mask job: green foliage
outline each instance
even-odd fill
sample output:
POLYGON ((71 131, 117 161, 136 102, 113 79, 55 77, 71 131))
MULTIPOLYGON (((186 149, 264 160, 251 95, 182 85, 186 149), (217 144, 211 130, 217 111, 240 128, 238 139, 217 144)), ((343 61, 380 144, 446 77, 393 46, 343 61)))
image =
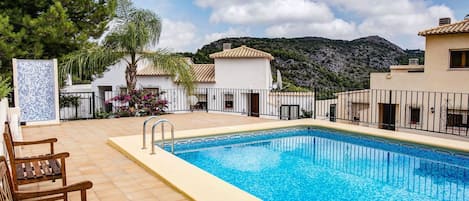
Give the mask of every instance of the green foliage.
POLYGON ((11 81, 9 77, 4 77, 0 76, 0 100, 6 97, 11 93, 12 89, 10 85, 11 81))
POLYGON ((308 92, 312 91, 306 88, 297 86, 291 82, 291 81, 284 78, 283 79, 283 88, 279 91, 292 92, 308 92))
POLYGON ((93 38, 99 38, 104 31, 106 26, 113 16, 116 4, 116 0, 81 0, 77 1, 69 0, 5 0, 0 2, 0 59, 2 62, 2 72, 10 72, 11 58, 39 58, 44 59, 55 58, 59 58, 66 54, 80 49, 84 46, 92 46, 88 39, 93 38))
POLYGON ((301 109, 301 113, 300 118, 311 118, 313 117, 313 113, 312 111, 308 111, 304 109, 301 109))
POLYGON ((109 118, 112 114, 113 113, 106 112, 102 109, 99 109, 96 113, 96 118, 99 119, 105 119, 109 118))
POLYGON ((399 65, 408 65, 409 63, 409 59, 415 58, 419 59, 419 64, 422 65, 424 64, 424 54, 425 52, 421 50, 405 50, 405 51, 407 54, 399 58, 399 65))
POLYGON ((86 80, 79 78, 81 77, 76 76, 72 76, 72 83, 75 84, 91 84, 91 80, 88 80, 84 79, 86 80))
POLYGON ((80 102, 79 103, 80 96, 67 95, 63 95, 59 97, 60 108, 71 107, 75 107, 75 108, 79 106, 80 102))
POLYGON ((138 60, 146 60, 152 63, 154 67, 169 73, 174 77, 177 77, 179 82, 190 91, 193 89, 193 80, 190 68, 182 56, 170 53, 164 50, 150 51, 145 51, 150 47, 155 47, 160 37, 162 27, 160 18, 154 13, 148 10, 135 8, 129 0, 119 0, 116 13, 115 25, 109 32, 104 41, 103 46, 94 47, 81 50, 68 55, 62 60, 60 65, 62 76, 68 73, 81 77, 89 77, 92 75, 100 74, 106 70, 106 68, 122 59, 127 63, 125 78, 127 83, 127 89, 132 90, 136 89, 138 60), (124 57, 129 55, 129 59, 124 57))
POLYGON ((192 58, 195 63, 213 63, 213 60, 209 58, 209 55, 215 52, 222 51, 222 43, 232 43, 232 47, 237 47, 244 45, 270 53, 276 58, 272 63, 272 71, 274 75, 277 69, 281 71, 284 81, 284 86, 285 90, 300 91, 314 87, 322 88, 326 87, 347 88, 360 89, 369 88, 369 75, 373 72, 384 72, 388 71, 390 65, 396 65, 410 58, 418 57, 423 63, 423 51, 417 50, 403 50, 397 46, 386 40, 377 36, 371 36, 350 41, 336 40, 314 37, 292 38, 251 38, 247 37, 239 38, 226 38, 211 43, 204 46, 196 52, 192 58))
POLYGON ((126 103, 130 106, 121 106, 117 108, 117 112, 115 113, 116 117, 120 117, 150 115, 158 115, 163 114, 168 107, 168 101, 159 97, 163 93, 157 94, 143 90, 133 90, 128 93, 119 95, 112 98, 106 101, 106 104, 110 104, 114 102, 118 102, 122 104, 126 103), (135 105, 138 109, 136 111, 135 105))

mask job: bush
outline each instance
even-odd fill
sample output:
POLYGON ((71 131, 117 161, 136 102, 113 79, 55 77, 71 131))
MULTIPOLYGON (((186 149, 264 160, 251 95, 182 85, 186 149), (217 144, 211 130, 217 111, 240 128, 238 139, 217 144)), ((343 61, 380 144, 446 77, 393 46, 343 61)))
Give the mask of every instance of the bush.
POLYGON ((313 114, 313 112, 311 111, 306 111, 305 109, 301 109, 301 113, 300 118, 312 118, 313 114))
POLYGON ((11 79, 8 77, 3 78, 5 77, 0 76, 0 100, 8 96, 12 90, 10 83, 11 79))
POLYGON ((128 103, 128 106, 122 106, 117 109, 116 116, 122 117, 124 116, 147 115, 156 115, 163 114, 168 107, 168 103, 165 99, 161 99, 159 95, 163 93, 157 94, 143 90, 134 90, 126 94, 122 94, 114 97, 106 101, 107 105, 108 104, 114 101, 119 101, 122 105, 128 103))
POLYGON ((61 95, 60 98, 59 102, 60 108, 71 107, 75 107, 75 108, 79 106, 80 102, 79 103, 80 96, 66 95, 61 95))

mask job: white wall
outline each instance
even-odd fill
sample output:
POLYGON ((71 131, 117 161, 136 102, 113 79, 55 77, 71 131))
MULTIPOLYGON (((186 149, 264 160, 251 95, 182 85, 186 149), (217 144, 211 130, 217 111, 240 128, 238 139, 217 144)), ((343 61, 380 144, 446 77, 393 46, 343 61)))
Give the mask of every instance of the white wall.
POLYGON ((268 89, 271 87, 272 79, 270 68, 270 62, 268 59, 260 58, 242 58, 240 59, 215 59, 215 78, 216 82, 215 87, 218 88, 232 88, 255 89, 268 89))
MULTIPOLYGON (((404 70, 400 71, 391 71, 391 73, 370 73, 370 89, 412 90, 447 92, 456 92, 467 93, 469 90, 469 86, 467 79, 469 76, 469 68, 463 68, 458 69, 454 68, 450 68, 450 50, 464 50, 469 49, 469 33, 462 34, 432 35, 426 37, 425 59, 424 72, 414 73, 416 72, 410 73, 404 70)), ((401 68, 404 66, 398 66, 401 68)))
POLYGON ((124 60, 121 60, 121 61, 112 66, 108 67, 108 71, 104 72, 102 76, 95 79, 94 79, 92 83, 91 83, 93 91, 98 92, 98 86, 112 86, 113 91, 116 91, 120 89, 120 87, 126 87, 125 75, 125 71, 127 64, 124 60))
POLYGON ((141 88, 150 88, 169 89, 176 88, 178 87, 176 83, 175 84, 170 76, 137 76, 137 85, 136 87, 140 89, 141 88))

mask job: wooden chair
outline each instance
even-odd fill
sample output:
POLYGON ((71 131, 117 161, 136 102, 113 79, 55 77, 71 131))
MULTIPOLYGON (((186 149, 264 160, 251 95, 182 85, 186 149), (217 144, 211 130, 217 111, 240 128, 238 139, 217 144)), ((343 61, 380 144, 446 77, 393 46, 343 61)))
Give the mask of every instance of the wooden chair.
POLYGON ((48 190, 32 191, 18 191, 14 189, 14 185, 11 184, 12 180, 8 166, 6 160, 4 156, 0 156, 0 201, 17 201, 31 199, 42 201, 65 200, 67 200, 67 193, 71 192, 80 191, 81 195, 81 201, 86 201, 87 197, 86 190, 91 189, 93 184, 89 181, 86 181, 67 186, 52 189, 48 190))
POLYGON ((58 139, 53 138, 36 141, 26 141, 18 142, 13 140, 11 134, 8 124, 5 125, 4 141, 8 154, 11 168, 13 170, 11 174, 13 179, 13 186, 14 190, 18 190, 18 186, 21 185, 51 180, 55 182, 56 179, 62 179, 62 186, 66 186, 66 175, 65 158, 69 157, 69 153, 66 152, 55 154, 53 145, 58 139), (39 145, 37 144, 50 144, 50 153, 42 155, 23 157, 19 157, 15 156, 15 146, 39 145))

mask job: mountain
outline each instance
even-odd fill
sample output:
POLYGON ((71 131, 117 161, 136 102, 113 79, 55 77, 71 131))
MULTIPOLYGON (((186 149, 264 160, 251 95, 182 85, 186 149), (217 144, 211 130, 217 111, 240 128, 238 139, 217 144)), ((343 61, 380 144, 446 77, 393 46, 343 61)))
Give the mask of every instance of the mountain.
POLYGON ((297 86, 305 88, 310 88, 311 86, 322 87, 369 88, 369 72, 384 72, 389 71, 390 65, 405 64, 409 58, 420 58, 423 63, 423 51, 419 50, 404 50, 383 38, 376 36, 370 36, 349 41, 343 40, 334 40, 317 37, 289 38, 253 38, 249 37, 237 38, 225 38, 211 43, 204 46, 193 55, 193 59, 195 63, 213 63, 213 60, 209 58, 210 54, 222 50, 223 43, 232 43, 232 48, 244 45, 270 53, 276 58, 272 63, 272 71, 274 78, 277 68, 281 71, 284 82, 297 86))

